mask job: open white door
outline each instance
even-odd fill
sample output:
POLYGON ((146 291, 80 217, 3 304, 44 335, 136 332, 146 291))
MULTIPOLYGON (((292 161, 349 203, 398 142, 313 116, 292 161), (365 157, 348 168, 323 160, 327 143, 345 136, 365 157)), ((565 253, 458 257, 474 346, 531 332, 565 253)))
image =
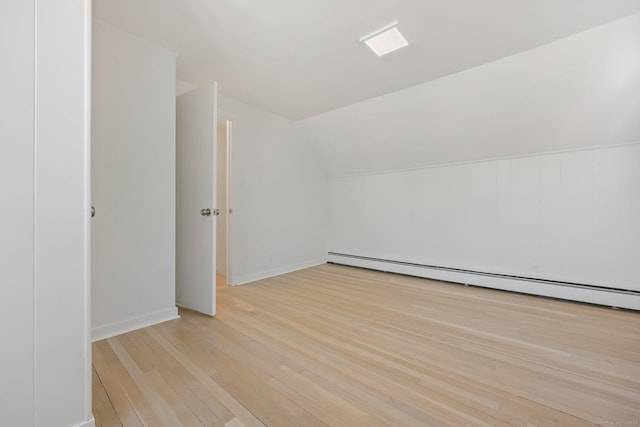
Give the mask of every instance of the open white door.
POLYGON ((217 113, 217 84, 213 83, 198 88, 177 97, 176 150, 176 204, 176 302, 180 306, 210 315, 215 315, 216 305, 216 253, 216 210, 214 204, 216 200, 216 147, 217 113))

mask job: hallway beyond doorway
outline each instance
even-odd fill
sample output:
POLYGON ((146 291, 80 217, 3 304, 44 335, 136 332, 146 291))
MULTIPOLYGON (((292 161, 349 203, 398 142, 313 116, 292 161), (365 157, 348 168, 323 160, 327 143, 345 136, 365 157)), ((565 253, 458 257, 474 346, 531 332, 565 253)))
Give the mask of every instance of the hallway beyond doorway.
POLYGON ((218 289, 225 288, 228 286, 226 277, 219 272, 216 272, 216 288, 218 289))

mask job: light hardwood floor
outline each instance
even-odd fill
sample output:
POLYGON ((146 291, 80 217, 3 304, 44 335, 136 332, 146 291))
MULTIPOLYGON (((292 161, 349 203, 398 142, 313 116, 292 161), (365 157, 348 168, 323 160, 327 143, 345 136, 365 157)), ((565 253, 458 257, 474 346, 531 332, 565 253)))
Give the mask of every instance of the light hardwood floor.
POLYGON ((566 302, 330 265, 325 265, 241 286, 221 288, 218 292, 218 314, 214 319, 182 309, 180 319, 94 343, 94 413, 98 426, 327 426, 578 426, 598 424, 605 426, 640 426, 640 314, 566 302))

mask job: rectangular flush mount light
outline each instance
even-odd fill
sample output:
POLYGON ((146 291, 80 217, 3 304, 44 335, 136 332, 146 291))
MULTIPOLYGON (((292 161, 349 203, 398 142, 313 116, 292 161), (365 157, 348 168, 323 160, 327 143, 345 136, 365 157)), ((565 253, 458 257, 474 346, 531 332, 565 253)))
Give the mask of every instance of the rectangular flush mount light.
POLYGON ((407 41, 397 28, 398 22, 396 21, 375 32, 361 38, 360 41, 364 42, 371 50, 379 56, 382 56, 396 50, 408 45, 407 41))

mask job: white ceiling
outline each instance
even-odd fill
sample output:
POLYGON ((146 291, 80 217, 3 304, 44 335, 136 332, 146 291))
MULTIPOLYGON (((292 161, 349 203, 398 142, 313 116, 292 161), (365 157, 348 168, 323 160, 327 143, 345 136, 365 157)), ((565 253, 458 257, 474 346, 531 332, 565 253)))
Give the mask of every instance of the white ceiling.
POLYGON ((419 167, 580 149, 590 147, 640 142, 640 14, 636 14, 528 51, 403 90, 324 113, 301 121, 318 152, 325 160, 331 177, 383 171, 394 171, 419 167))
POLYGON ((178 53, 178 78, 197 85, 216 79, 223 94, 292 119, 300 119, 411 86, 495 60, 640 11, 640 0, 272 0, 94 0, 94 16, 99 19, 178 53), (396 19, 411 45, 382 58, 375 57, 358 39, 396 19))

